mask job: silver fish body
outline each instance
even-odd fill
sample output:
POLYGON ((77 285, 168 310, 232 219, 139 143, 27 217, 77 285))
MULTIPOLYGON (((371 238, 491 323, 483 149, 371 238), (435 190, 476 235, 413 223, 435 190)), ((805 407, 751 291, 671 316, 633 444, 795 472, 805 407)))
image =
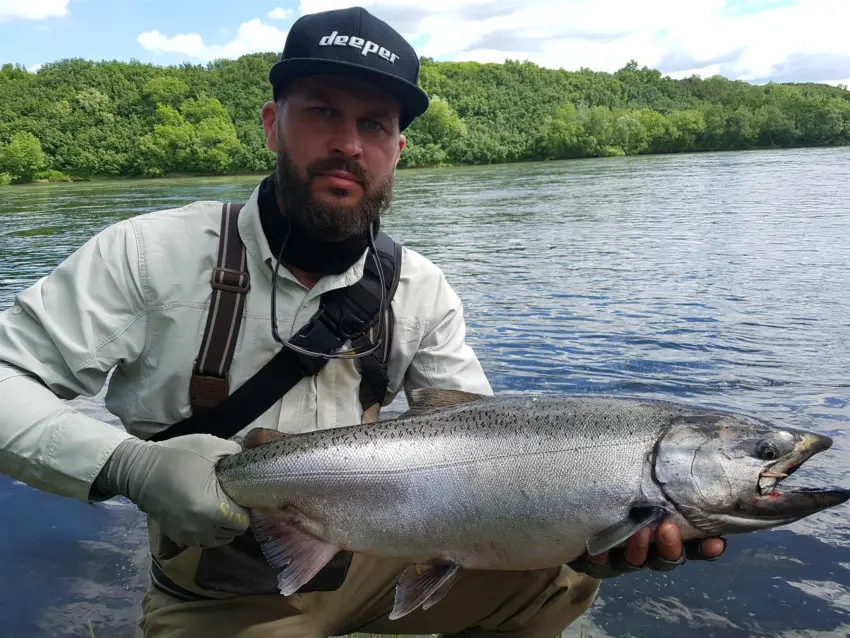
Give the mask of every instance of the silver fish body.
MULTIPOLYGON (((234 501, 251 509, 258 537, 271 563, 282 568, 281 590, 289 593, 340 549, 408 560, 413 564, 440 566, 447 583, 457 569, 534 569, 565 563, 587 552, 598 553, 616 545, 642 527, 669 518, 681 526, 684 539, 774 527, 846 500, 850 493, 835 490, 820 493, 817 504, 805 499, 784 510, 776 478, 762 476, 780 462, 792 471, 809 456, 830 446, 830 439, 809 433, 776 427, 750 417, 669 402, 614 398, 539 396, 477 397, 458 392, 430 390, 420 392, 409 414, 393 420, 282 437, 221 460, 216 470, 223 489, 234 501), (313 565, 292 573, 295 555, 312 557, 313 565)), ((434 604, 431 590, 402 598, 395 611, 397 617, 424 603, 434 604)))
POLYGON ((513 397, 494 402, 475 402, 442 411, 437 417, 425 415, 288 437, 223 461, 218 472, 224 489, 237 503, 269 509, 289 509, 298 513, 310 532, 343 549, 403 558, 440 557, 470 568, 528 569, 570 560, 583 553, 587 537, 625 518, 633 502, 641 499, 644 467, 666 419, 655 410, 631 406, 627 414, 617 402, 560 400, 547 397, 513 397))

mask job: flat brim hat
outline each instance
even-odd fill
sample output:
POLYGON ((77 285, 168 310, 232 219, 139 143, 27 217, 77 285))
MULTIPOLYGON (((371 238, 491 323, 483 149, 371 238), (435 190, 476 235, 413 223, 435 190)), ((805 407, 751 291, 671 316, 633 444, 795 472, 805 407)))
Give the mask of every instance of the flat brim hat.
POLYGON ((292 80, 313 75, 342 75, 359 78, 374 84, 396 97, 401 104, 400 129, 404 130, 417 117, 427 110, 429 103, 428 95, 417 85, 420 67, 419 59, 411 45, 394 29, 361 7, 354 7, 301 16, 291 27, 279 62, 272 67, 269 74, 275 101, 292 80))

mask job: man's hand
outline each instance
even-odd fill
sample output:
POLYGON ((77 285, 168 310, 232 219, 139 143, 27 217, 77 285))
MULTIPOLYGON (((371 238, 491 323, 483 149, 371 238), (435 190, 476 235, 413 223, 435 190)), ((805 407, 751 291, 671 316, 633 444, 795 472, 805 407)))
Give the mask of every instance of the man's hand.
POLYGON ((179 545, 207 548, 226 544, 247 530, 249 522, 248 512, 230 499, 222 490, 215 475, 215 464, 218 459, 241 450, 241 446, 235 442, 204 434, 193 434, 172 439, 162 443, 152 443, 133 438, 123 441, 114 451, 95 481, 93 498, 123 495, 158 522, 163 533, 179 545))
POLYGON ((623 548, 619 548, 594 556, 584 555, 569 564, 576 571, 583 572, 594 578, 609 578, 647 568, 657 571, 668 571, 685 563, 687 559, 694 560, 714 561, 725 552, 726 543, 725 539, 718 537, 694 540, 683 543, 678 525, 665 520, 654 530, 647 528, 641 530, 629 539, 623 548))

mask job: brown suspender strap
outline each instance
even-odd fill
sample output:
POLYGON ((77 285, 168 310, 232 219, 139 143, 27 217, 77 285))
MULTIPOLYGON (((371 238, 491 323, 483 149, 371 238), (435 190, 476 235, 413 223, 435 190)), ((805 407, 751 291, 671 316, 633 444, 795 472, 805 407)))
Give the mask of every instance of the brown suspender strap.
POLYGON ((194 413, 215 406, 229 396, 228 372, 234 354, 245 302, 245 297, 250 287, 250 279, 247 267, 247 254, 238 232, 238 215, 244 204, 224 203, 222 211, 220 237, 217 262, 211 276, 212 294, 204 335, 190 382, 190 401, 194 413))

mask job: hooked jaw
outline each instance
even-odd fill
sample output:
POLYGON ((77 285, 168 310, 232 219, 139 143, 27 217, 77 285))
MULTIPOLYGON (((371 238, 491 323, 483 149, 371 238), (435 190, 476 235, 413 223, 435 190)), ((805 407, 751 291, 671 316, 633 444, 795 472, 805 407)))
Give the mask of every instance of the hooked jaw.
POLYGON ((795 520, 847 501, 850 496, 850 491, 841 489, 804 489, 781 491, 777 489, 779 482, 791 475, 806 461, 816 454, 830 448, 833 442, 831 438, 813 433, 804 433, 792 453, 768 467, 759 475, 757 493, 750 503, 741 503, 740 510, 760 517, 787 520, 795 520))

